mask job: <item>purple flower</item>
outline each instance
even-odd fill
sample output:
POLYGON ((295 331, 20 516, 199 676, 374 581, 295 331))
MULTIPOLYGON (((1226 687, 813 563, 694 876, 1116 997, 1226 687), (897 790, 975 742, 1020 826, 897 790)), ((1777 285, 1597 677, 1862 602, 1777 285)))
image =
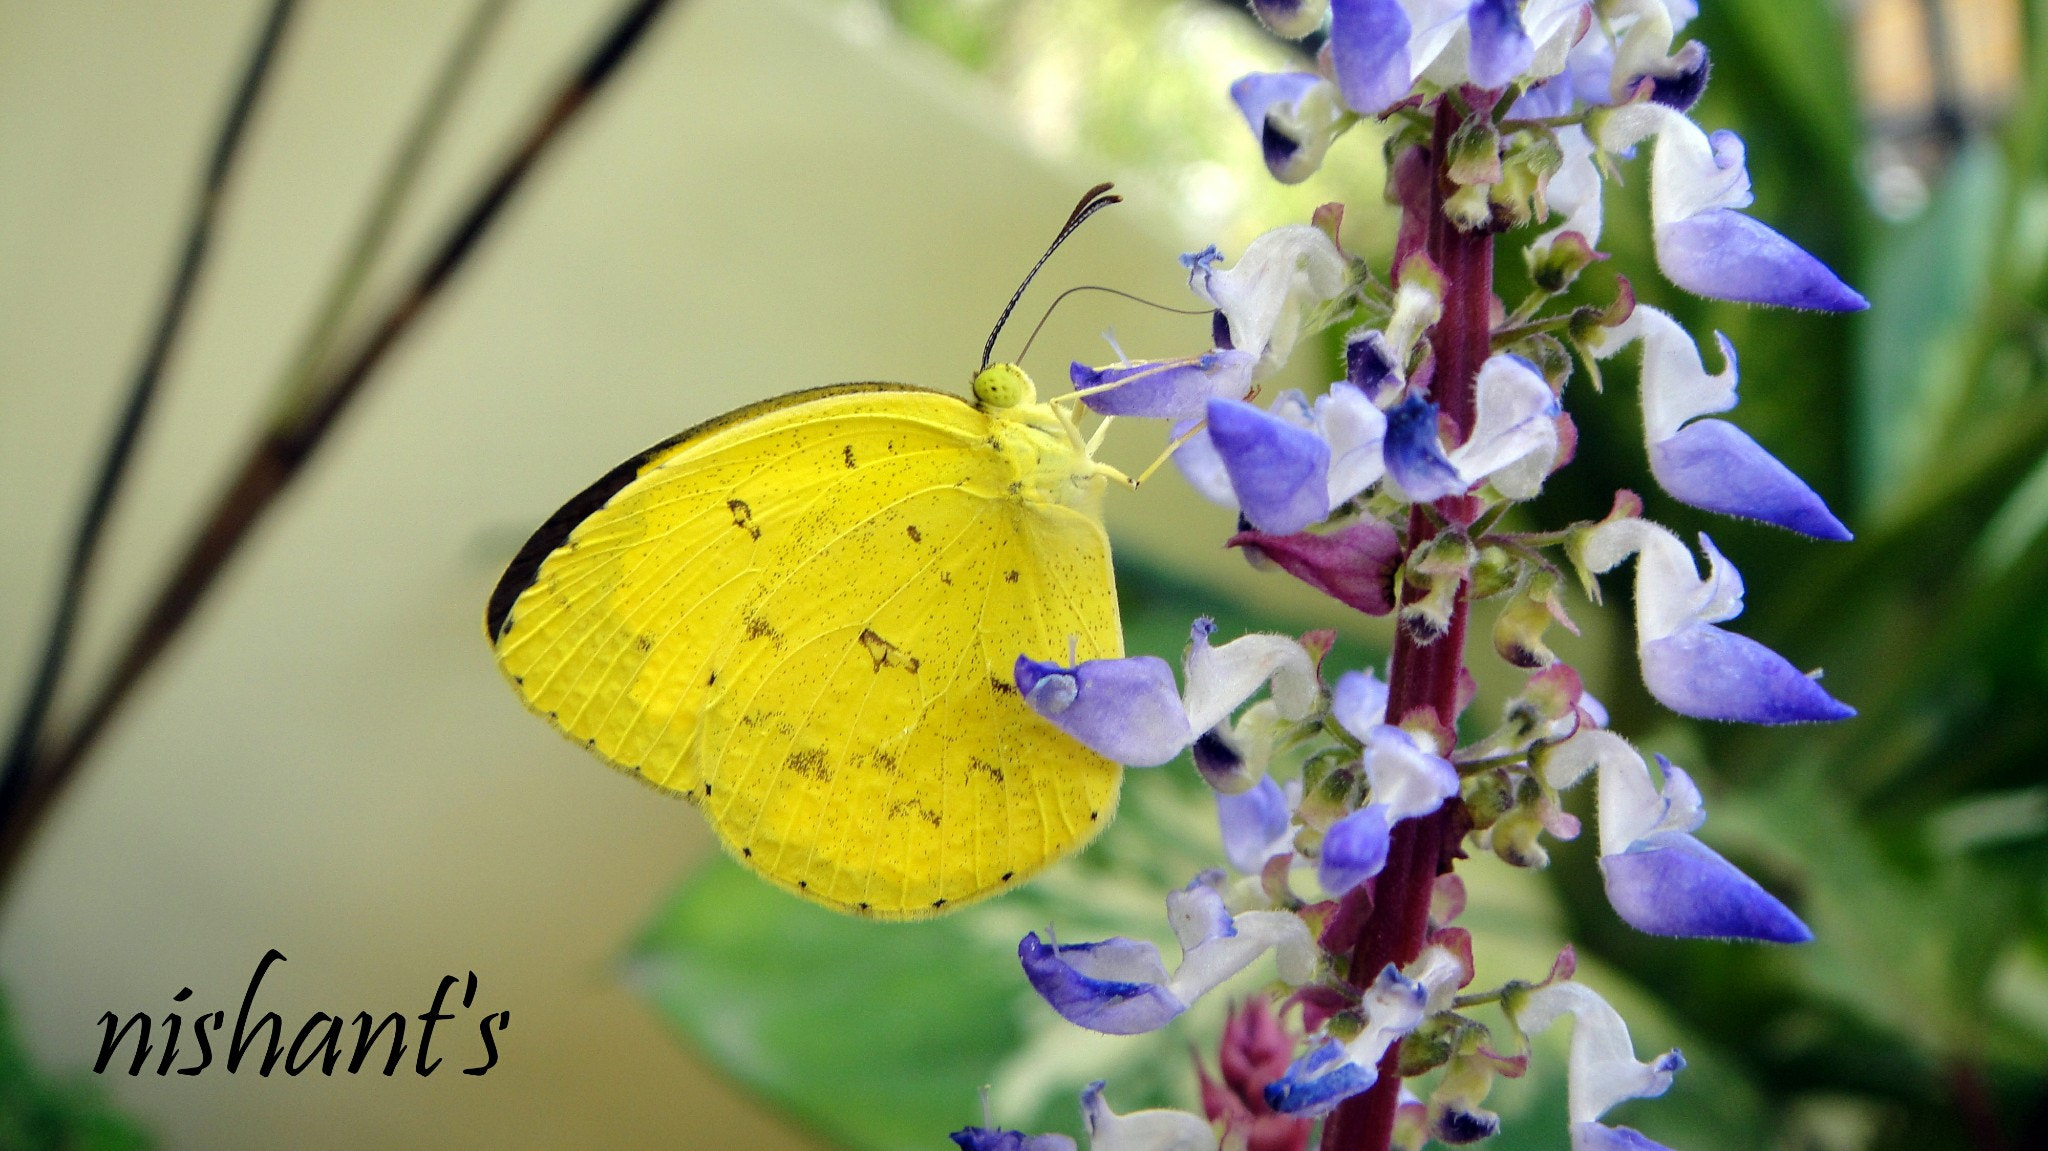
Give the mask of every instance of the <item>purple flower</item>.
POLYGON ((1646 305, 1637 305, 1627 320, 1616 328, 1599 330, 1590 346, 1602 358, 1639 339, 1643 346, 1642 389, 1645 434, 1653 474, 1664 489, 1679 501, 1714 512, 1763 521, 1817 538, 1847 541, 1851 534, 1805 483, 1742 431, 1726 421, 1696 417, 1730 410, 1736 405, 1737 365, 1733 347, 1717 333, 1725 368, 1718 374, 1708 374, 1690 337, 1668 314, 1646 305))
MULTIPOLYGON (((1327 894, 1343 895, 1364 880, 1378 874, 1385 864, 1392 823, 1436 812, 1445 800, 1459 793, 1459 776, 1451 763, 1421 746, 1406 730, 1381 723, 1365 729, 1363 765, 1371 791, 1368 804, 1336 821, 1326 833, 1320 854, 1318 879, 1327 894)), ((1346 676, 1339 684, 1349 683, 1351 696, 1370 693, 1370 682, 1346 676)), ((1366 700, 1346 699, 1340 714, 1364 712, 1366 700)))
POLYGON ((1651 171, 1654 244, 1658 266, 1678 287, 1708 298, 1828 311, 1852 311, 1867 307, 1867 301, 1810 254, 1767 226, 1737 211, 1752 202, 1742 143, 1732 132, 1718 131, 1710 137, 1682 113, 1653 101, 1619 108, 1600 127, 1600 144, 1608 151, 1625 153, 1646 136, 1659 136, 1651 171))
POLYGON ((1357 120, 1344 106, 1336 86, 1312 73, 1291 73, 1250 73, 1240 78, 1230 89, 1231 96, 1259 141, 1265 163, 1276 180, 1290 184, 1304 180, 1319 167, 1332 142, 1357 120))
POLYGON ((1223 313, 1228 328, 1229 346, 1259 358, 1255 374, 1261 377, 1283 366, 1303 331, 1305 313, 1341 296, 1350 286, 1350 263, 1329 236, 1310 224, 1276 227, 1253 239, 1237 262, 1229 268, 1218 268, 1222 256, 1214 246, 1182 257, 1192 290, 1223 313))
POLYGON ((1127 766, 1142 767, 1166 764, 1194 741, 1196 734, 1209 732, 1268 681, 1277 707, 1285 718, 1304 719, 1314 705, 1317 691, 1313 661, 1298 642, 1278 635, 1256 632, 1214 649, 1208 642, 1215 624, 1204 617, 1194 622, 1186 665, 1186 699, 1177 694, 1172 673, 1163 660, 1149 656, 1082 661, 1072 669, 1020 655, 1013 671, 1018 690, 1035 711, 1098 753, 1127 766))
POLYGON ((1286 1114, 1317 1115, 1329 1112, 1345 1099, 1371 1088, 1378 1078, 1378 1063, 1387 1050, 1422 1021, 1430 992, 1420 983, 1404 976, 1390 963, 1364 993, 1361 1005, 1366 1017, 1364 1027, 1348 1042, 1329 1037, 1291 1065, 1286 1074, 1266 1087, 1266 1101, 1275 1111, 1286 1114))
POLYGON ((1222 872, 1207 872, 1167 898, 1169 918, 1184 953, 1180 966, 1169 976, 1154 944, 1120 937, 1094 943, 1054 945, 1029 932, 1019 944, 1019 959, 1032 986, 1062 1017, 1079 1026, 1108 1034, 1138 1034, 1158 1029, 1184 1012, 1191 1003, 1246 968, 1269 950, 1274 950, 1282 979, 1295 984, 1306 982, 1313 970, 1315 949, 1306 927, 1292 912, 1252 910, 1233 917, 1224 907, 1217 888, 1222 872))
POLYGON ((1098 1080, 1083 1090, 1081 1100, 1084 1121, 1089 1137, 1090 1151, 1216 1151, 1218 1142, 1210 1123, 1206 1119, 1188 1112, 1164 1109, 1150 1109, 1119 1115, 1111 1110, 1103 1097, 1106 1083, 1098 1080))
POLYGON ((1772 725, 1846 719, 1856 714, 1781 656, 1753 640, 1712 626, 1741 613, 1743 588, 1740 576, 1702 533, 1700 542, 1710 561, 1710 574, 1702 580, 1686 548, 1667 529, 1640 519, 1623 518, 1590 529, 1577 546, 1576 556, 1586 570, 1598 574, 1638 552, 1636 590, 1638 652, 1646 687, 1658 701, 1678 713, 1699 718, 1772 725))
POLYGON ((1070 379, 1077 391, 1093 391, 1081 399, 1093 410, 1103 414, 1173 419, 1202 415, 1210 398, 1240 399, 1251 390, 1254 355, 1234 350, 1217 350, 1195 357, 1116 364, 1096 369, 1076 362, 1070 366, 1070 379))
POLYGON ((1369 615, 1384 615, 1392 610, 1392 580, 1402 552, 1396 530, 1380 520, 1361 519, 1324 534, 1301 532, 1283 536, 1254 531, 1239 532, 1228 541, 1228 546, 1254 548, 1297 579, 1343 603, 1369 615))
POLYGON ((1413 502, 1426 503, 1468 491, 1473 485, 1490 480, 1502 494, 1515 499, 1531 499, 1539 490, 1559 450, 1556 419, 1561 409, 1543 377, 1524 359, 1504 353, 1489 358, 1478 373, 1474 423, 1464 443, 1446 452, 1441 442, 1436 407, 1412 394, 1388 413, 1384 444, 1386 471, 1413 502))
POLYGON ((984 1127, 970 1127, 950 1134, 949 1138, 963 1151, 1076 1151, 1077 1145, 1071 1137, 1057 1133, 1028 1136, 1019 1131, 984 1127))
POLYGON ((1169 665, 1152 656, 1083 661, 1071 669, 1018 656, 1014 674, 1018 690, 1034 710, 1102 756, 1130 767, 1158 766, 1169 761, 1193 740, 1169 665))

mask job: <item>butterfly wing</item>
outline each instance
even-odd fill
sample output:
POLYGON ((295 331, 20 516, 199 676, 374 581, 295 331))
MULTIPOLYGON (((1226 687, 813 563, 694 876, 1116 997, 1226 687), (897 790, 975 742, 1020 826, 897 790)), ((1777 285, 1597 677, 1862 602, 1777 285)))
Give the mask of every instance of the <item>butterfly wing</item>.
POLYGON ((1077 745, 1028 710, 1010 681, 1017 654, 1064 655, 1071 638, 1084 659, 1122 654, 1106 538, 1093 515, 1031 496, 989 415, 954 396, 896 385, 846 385, 770 400, 685 433, 618 468, 544 524, 506 573, 486 618, 502 666, 530 707, 615 765, 701 803, 728 849, 776 883, 841 909, 895 919, 930 914, 1016 883, 1087 841, 1112 815, 1121 769, 1077 745))

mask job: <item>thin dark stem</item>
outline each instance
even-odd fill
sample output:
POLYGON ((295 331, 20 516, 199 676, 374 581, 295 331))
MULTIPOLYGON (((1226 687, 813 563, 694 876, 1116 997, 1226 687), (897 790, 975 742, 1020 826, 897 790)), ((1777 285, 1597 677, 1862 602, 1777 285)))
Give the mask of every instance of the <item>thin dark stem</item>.
POLYGON ((40 820, 141 678, 168 647, 249 532, 291 482, 389 352, 442 291, 529 176, 536 162, 637 46, 669 0, 633 0, 540 113, 517 148, 445 234, 410 283, 397 295, 359 347, 259 438, 139 624, 123 644, 113 670, 92 696, 74 727, 44 751, 20 803, 0 829, 0 891, 11 878, 40 820))
POLYGON ((0 775, 0 827, 20 807, 45 740, 49 714, 62 681, 73 639, 111 512, 158 391, 161 378, 175 350, 212 242, 214 226, 247 128, 295 6, 294 0, 275 0, 251 50, 218 133, 193 208, 181 256, 147 350, 130 385, 128 396, 77 529, 43 650, 15 724, 0 775))
MULTIPOLYGON (((1463 437, 1473 425, 1476 373, 1490 353, 1493 236, 1489 232, 1462 232, 1441 210, 1445 194, 1440 161, 1458 116, 1446 100, 1438 102, 1428 194, 1408 202, 1407 211, 1428 213, 1428 220, 1403 222, 1425 228, 1424 248, 1446 277, 1444 312, 1429 336, 1436 365, 1431 398, 1463 437)), ((1384 870, 1345 899, 1369 906, 1350 954, 1349 979, 1356 987, 1367 987, 1388 964, 1406 965, 1422 951, 1434 882, 1456 856, 1469 821, 1461 802, 1454 799, 1434 814, 1395 824, 1384 870)), ((1388 717, 1393 723, 1421 707, 1431 710, 1446 730, 1455 730, 1460 701, 1468 601, 1462 588, 1455 601, 1447 633, 1433 642, 1420 642, 1404 628, 1397 639, 1390 671, 1388 717)), ((1375 1087, 1342 1103, 1325 1124, 1322 1151, 1387 1151, 1401 1086, 1397 1045, 1382 1058, 1375 1087)), ((1436 535, 1438 523, 1419 506, 1410 513, 1410 549, 1436 535)))

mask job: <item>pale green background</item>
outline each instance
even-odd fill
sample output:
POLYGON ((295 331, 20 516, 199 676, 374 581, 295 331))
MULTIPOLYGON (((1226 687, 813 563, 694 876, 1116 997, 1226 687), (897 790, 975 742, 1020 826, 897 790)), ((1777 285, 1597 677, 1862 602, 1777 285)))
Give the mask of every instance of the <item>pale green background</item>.
MULTIPOLYGON (((870 8, 806 0, 693 0, 671 12, 611 90, 547 162, 453 291, 414 331, 121 719, 41 842, 0 923, 0 974, 38 1064, 76 1071, 95 1057, 101 1011, 165 1013, 182 985, 200 1009, 233 1008, 265 948, 286 952, 262 999, 294 1025, 312 1012, 423 1011, 441 974, 477 972, 482 1004, 513 1011, 500 1066, 488 1076, 300 1076, 104 1077, 118 1102, 176 1148, 803 1146, 677 1047, 611 976, 611 957, 711 841, 694 811, 611 774, 522 712, 494 669, 478 623, 484 597, 511 550, 558 503, 631 452, 729 406, 799 387, 855 378, 962 387, 995 312, 1083 187, 1122 172, 1031 157, 1007 108, 925 48, 902 41, 870 8)), ((12 707, 52 594, 62 544, 163 291, 205 149, 263 5, 0 3, 0 593, 0 700, 12 707)), ((302 6, 238 174, 210 271, 111 535, 78 670, 91 674, 253 430, 397 138, 468 6, 317 1, 302 6)), ((548 1, 515 6, 434 163, 380 283, 392 282, 611 11, 610 3, 548 1)), ((1050 269, 1049 287, 1096 281, 1186 304, 1175 253, 1208 242, 1140 179, 1132 203, 1092 223, 1050 269)), ((1172 481, 1110 499, 1117 539, 1244 585, 1257 578, 1218 546, 1231 520, 1172 481)), ((1207 325, 1093 297, 1068 303, 1026 364, 1051 388, 1070 357, 1104 359, 1096 333, 1113 324, 1133 356, 1196 351, 1207 325)), ((1142 467, 1163 437, 1135 426, 1112 438, 1111 460, 1142 467)), ((476 1049, 468 1016, 444 1030, 457 1056, 476 1049)))

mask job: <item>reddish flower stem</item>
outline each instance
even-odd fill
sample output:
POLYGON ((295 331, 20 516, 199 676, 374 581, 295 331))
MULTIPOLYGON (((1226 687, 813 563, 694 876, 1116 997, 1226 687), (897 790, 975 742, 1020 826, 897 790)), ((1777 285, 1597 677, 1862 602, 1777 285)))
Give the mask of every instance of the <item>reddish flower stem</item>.
MULTIPOLYGON (((1409 200, 1405 212, 1427 212, 1426 221, 1404 220, 1404 232, 1419 225, 1425 236, 1424 248, 1446 279, 1443 314, 1429 336, 1435 366, 1430 396, 1460 441, 1473 424, 1476 374, 1490 352, 1493 239, 1491 231, 1462 232, 1441 210, 1449 188, 1441 162, 1458 117, 1447 100, 1438 101, 1426 194, 1409 200)), ((1349 979, 1364 989, 1387 964, 1406 965, 1421 952, 1434 879, 1450 869, 1468 821, 1461 802, 1454 799, 1433 815, 1399 822, 1393 829, 1387 862, 1381 873, 1345 899, 1369 905, 1351 953, 1349 979)), ((1402 629, 1397 638, 1390 671, 1388 715, 1393 722, 1416 708, 1428 706, 1447 729, 1454 729, 1458 711, 1468 604, 1463 588, 1456 597, 1447 634, 1432 643, 1420 643, 1402 629)), ((1321 1151, 1388 1151, 1400 1088, 1397 1044, 1381 1061, 1375 1087, 1344 1102, 1325 1122, 1321 1151)), ((1409 550, 1436 534, 1432 522, 1419 508, 1410 514, 1409 550)))

